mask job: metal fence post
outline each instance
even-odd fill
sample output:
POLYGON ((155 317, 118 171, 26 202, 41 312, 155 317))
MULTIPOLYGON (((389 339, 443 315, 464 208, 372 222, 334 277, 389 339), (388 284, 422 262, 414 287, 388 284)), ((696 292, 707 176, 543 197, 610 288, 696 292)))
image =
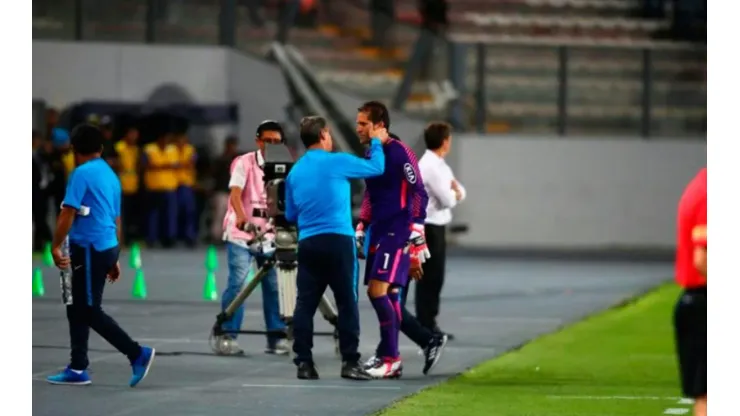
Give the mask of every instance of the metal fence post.
POLYGON ((476 49, 476 89, 476 101, 475 124, 477 131, 481 134, 485 134, 486 130, 487 108, 486 75, 486 44, 478 43, 476 49))
POLYGON ((236 0, 220 0, 219 23, 219 44, 223 46, 233 47, 236 46, 236 0))
POLYGON ((420 30, 419 36, 412 49, 412 51, 407 63, 402 80, 397 90, 392 102, 392 108, 395 110, 402 110, 406 102, 412 91, 414 79, 418 73, 425 55, 429 53, 434 46, 434 35, 425 30, 420 30))
POLYGON ((557 103, 558 107, 558 118, 557 122, 558 126, 558 132, 559 136, 564 136, 567 134, 568 116, 567 112, 568 96, 568 65, 569 51, 566 46, 560 46, 558 49, 558 60, 559 64, 558 75, 558 99, 557 103))
POLYGON ((157 8, 159 0, 148 0, 147 3, 146 13, 145 32, 145 43, 155 43, 156 21, 157 8))
POLYGON ((84 0, 76 0, 74 6, 75 7, 74 12, 74 38, 77 42, 83 40, 84 36, 84 0))
POLYGON ((641 130, 641 134, 643 138, 647 138, 651 137, 652 107, 652 51, 647 48, 642 50, 642 107, 641 130))
POLYGON ((448 56, 449 70, 449 79, 453 87, 457 93, 457 98, 449 102, 448 113, 449 120, 455 129, 460 130, 464 129, 465 125, 465 120, 463 104, 463 98, 466 92, 467 56, 467 45, 452 41, 450 41, 448 45, 449 52, 448 56))

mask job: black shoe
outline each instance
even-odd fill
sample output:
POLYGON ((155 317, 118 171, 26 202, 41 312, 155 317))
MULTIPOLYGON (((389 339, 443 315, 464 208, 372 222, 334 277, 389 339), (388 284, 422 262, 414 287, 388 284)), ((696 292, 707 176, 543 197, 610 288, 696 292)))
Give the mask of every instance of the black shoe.
POLYGON ((319 375, 317 371, 315 366, 311 363, 302 362, 298 365, 297 374, 297 379, 308 380, 315 380, 319 379, 319 375))
POLYGON ((455 338, 456 337, 452 334, 447 332, 442 331, 439 327, 435 327, 433 331, 431 331, 438 335, 443 335, 447 336, 447 340, 450 341, 454 340, 455 338))
POLYGON ((363 368, 362 364, 358 362, 353 363, 343 362, 341 372, 341 377, 346 379, 357 380, 372 380, 371 375, 366 372, 363 368))
POLYGON ((425 363, 423 369, 423 374, 426 375, 438 362, 441 357, 445 347, 448 340, 448 335, 444 334, 439 335, 435 335, 430 342, 424 349, 425 363))

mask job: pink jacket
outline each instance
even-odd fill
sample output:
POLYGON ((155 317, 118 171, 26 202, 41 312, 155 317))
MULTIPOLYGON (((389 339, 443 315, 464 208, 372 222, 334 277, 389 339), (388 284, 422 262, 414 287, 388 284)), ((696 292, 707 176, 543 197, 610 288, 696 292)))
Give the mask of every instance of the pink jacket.
MULTIPOLYGON (((263 231, 269 221, 265 214, 267 206, 262 167, 264 163, 262 156, 257 150, 237 157, 232 162, 230 169, 231 175, 229 187, 238 187, 242 189, 241 198, 244 212, 248 222, 258 226, 263 231), (254 210, 260 211, 262 216, 254 216, 254 210)), ((253 234, 236 228, 236 211, 229 200, 227 212, 223 220, 224 240, 247 247, 248 241, 254 238, 253 234)), ((274 240, 274 232, 271 231, 263 236, 268 240, 274 240)))

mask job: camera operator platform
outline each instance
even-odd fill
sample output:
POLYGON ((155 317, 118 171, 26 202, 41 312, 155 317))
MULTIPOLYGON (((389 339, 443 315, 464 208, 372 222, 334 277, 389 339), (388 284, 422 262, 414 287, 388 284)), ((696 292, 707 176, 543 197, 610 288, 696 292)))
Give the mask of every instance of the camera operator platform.
MULTIPOLYGON (((217 315, 209 340, 212 350, 219 355, 234 355, 232 344, 237 334, 263 334, 268 336, 268 340, 284 340, 293 341, 292 324, 297 295, 296 280, 298 265, 298 235, 297 228, 285 219, 285 180, 294 162, 282 136, 282 130, 277 122, 267 120, 260 125, 257 130, 258 143, 264 155, 263 161, 259 152, 254 152, 253 162, 259 162, 266 200, 266 209, 262 210, 267 221, 244 222, 238 224, 239 235, 245 237, 245 241, 239 245, 247 247, 251 256, 257 259, 259 268, 252 279, 234 295, 235 287, 222 306, 223 311, 217 315), (244 330, 240 328, 241 318, 235 320, 235 315, 240 314, 242 305, 260 283, 266 284, 272 272, 277 284, 277 297, 280 319, 284 325, 277 330, 266 316, 267 327, 265 331, 253 330, 244 330), (260 140, 266 130, 279 132, 280 139, 276 141, 260 140)), ((338 313, 325 293, 319 307, 322 317, 336 328, 338 313)), ((335 341, 335 351, 338 351, 338 334, 336 330, 329 332, 318 333, 315 335, 333 336, 335 341)), ((234 218, 227 215, 224 226, 227 230, 236 225, 234 218)), ((247 173, 248 180, 255 181, 254 174, 247 173)), ((237 276, 240 283, 246 276, 237 276)), ((252 208, 253 214, 258 208, 252 208)), ((266 315, 269 308, 265 308, 266 315)))

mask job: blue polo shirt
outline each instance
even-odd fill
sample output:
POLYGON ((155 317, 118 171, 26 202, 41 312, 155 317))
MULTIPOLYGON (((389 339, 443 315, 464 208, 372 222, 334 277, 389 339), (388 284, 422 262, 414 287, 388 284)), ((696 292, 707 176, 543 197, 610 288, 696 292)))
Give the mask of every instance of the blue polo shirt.
POLYGON ((368 159, 344 153, 333 153, 318 149, 309 150, 295 163, 286 180, 285 201, 285 216, 288 221, 297 223, 299 241, 315 235, 332 233, 354 237, 354 230, 352 225, 350 179, 363 179, 383 174, 385 167, 385 155, 379 139, 372 139, 368 159))
POLYGON ((63 205, 77 210, 78 214, 75 219, 69 234, 70 242, 85 247, 92 247, 98 251, 103 251, 114 247, 118 245, 116 218, 120 216, 121 194, 121 186, 118 176, 102 158, 95 158, 77 167, 72 173, 68 182, 63 205), (89 215, 79 215, 82 206, 89 208, 89 215))

